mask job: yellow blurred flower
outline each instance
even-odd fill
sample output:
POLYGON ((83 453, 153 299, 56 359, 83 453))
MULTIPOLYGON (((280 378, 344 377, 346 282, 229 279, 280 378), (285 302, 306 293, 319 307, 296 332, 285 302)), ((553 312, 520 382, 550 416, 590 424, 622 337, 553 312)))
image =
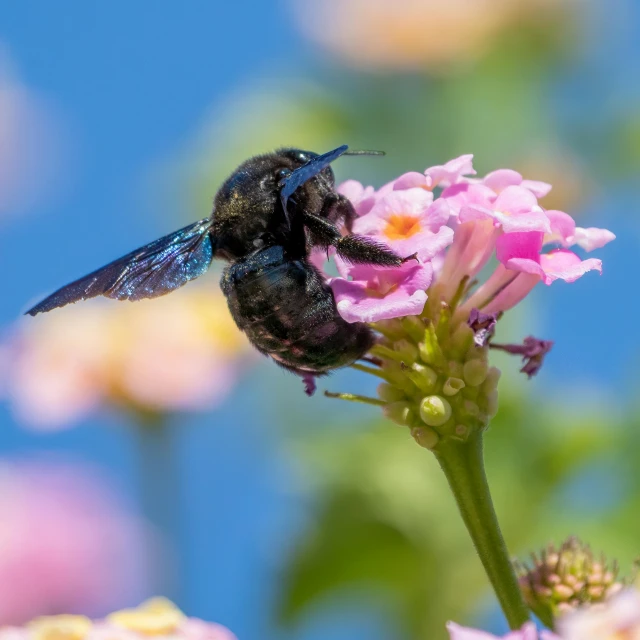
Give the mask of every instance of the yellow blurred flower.
POLYGON ((106 619, 93 622, 84 616, 63 615, 42 617, 36 619, 24 627, 0 627, 0 640, 140 640, 155 636, 171 637, 175 640, 236 640, 235 636, 226 628, 216 624, 185 616, 174 604, 163 598, 154 598, 133 609, 127 609, 110 614, 106 619))
POLYGON ((321 3, 310 0, 294 0, 291 4, 303 31, 312 39, 354 67, 384 70, 394 69, 415 70, 427 68, 435 71, 479 56, 502 31, 523 21, 553 18, 575 0, 450 0, 446 2, 435 0, 326 0, 321 3))
POLYGON ((147 412, 160 412, 210 407, 221 402, 234 386, 251 350, 248 343, 233 322, 222 294, 209 283, 208 287, 192 286, 158 299, 137 302, 133 304, 102 300, 73 305, 37 318, 22 321, 4 351, 6 361, 3 367, 5 393, 11 398, 16 416, 26 423, 43 428, 66 425, 105 402, 147 412))

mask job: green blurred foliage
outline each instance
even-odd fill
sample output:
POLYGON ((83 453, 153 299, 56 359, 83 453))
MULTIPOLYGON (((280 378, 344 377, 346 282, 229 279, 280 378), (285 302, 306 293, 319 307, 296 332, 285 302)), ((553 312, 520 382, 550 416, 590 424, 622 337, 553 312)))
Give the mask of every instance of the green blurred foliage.
MULTIPOLYGON (((447 638, 443 623, 450 619, 472 624, 480 600, 493 597, 444 479, 433 456, 413 443, 407 430, 382 422, 364 425, 357 434, 345 425, 343 434, 308 434, 297 441, 294 454, 304 460, 306 472, 322 484, 315 489, 320 497, 316 516, 293 550, 283 574, 279 619, 288 626, 338 593, 350 593, 355 587, 374 597, 382 589, 408 639, 435 640, 447 638)), ((638 553, 637 516, 640 511, 640 472, 636 458, 640 436, 634 426, 640 419, 634 415, 614 417, 606 408, 566 411, 559 407, 537 402, 514 390, 502 394, 500 410, 485 440, 488 474, 503 532, 511 552, 522 557, 552 541, 561 541, 574 533, 589 541, 596 552, 602 550, 626 567, 638 553), (577 503, 571 487, 577 482, 595 485, 589 494, 589 510, 577 503)))

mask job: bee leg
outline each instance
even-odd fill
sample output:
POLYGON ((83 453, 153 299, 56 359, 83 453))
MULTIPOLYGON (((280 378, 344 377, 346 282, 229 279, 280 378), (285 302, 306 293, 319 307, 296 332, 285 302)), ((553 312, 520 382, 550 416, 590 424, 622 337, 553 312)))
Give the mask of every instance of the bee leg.
POLYGON ((324 247, 333 246, 340 257, 352 263, 368 264, 384 266, 399 266, 405 261, 388 247, 367 237, 355 235, 342 236, 337 227, 327 220, 309 213, 304 213, 304 224, 310 232, 312 244, 324 247))
POLYGON ((318 216, 336 225, 342 219, 347 230, 351 233, 354 221, 357 217, 356 211, 351 201, 343 195, 336 193, 332 193, 326 197, 321 212, 318 216))

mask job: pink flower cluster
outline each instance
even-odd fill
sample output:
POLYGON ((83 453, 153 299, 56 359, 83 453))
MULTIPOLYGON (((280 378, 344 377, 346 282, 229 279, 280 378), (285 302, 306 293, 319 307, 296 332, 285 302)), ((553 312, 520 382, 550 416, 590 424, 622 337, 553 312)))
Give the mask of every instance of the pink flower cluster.
POLYGON ((338 190, 352 201, 358 215, 352 232, 371 237, 386 244, 403 256, 417 254, 418 262, 411 261, 398 268, 386 268, 351 264, 336 256, 339 276, 330 280, 340 314, 349 322, 370 322, 422 313, 430 289, 446 300, 451 300, 464 278, 470 283, 495 254, 499 264, 490 277, 464 300, 457 319, 466 319, 473 307, 488 313, 505 311, 521 301, 539 281, 548 285, 559 279, 572 282, 591 270, 601 271, 601 261, 593 258, 583 259, 569 247, 577 247, 588 252, 601 247, 615 238, 614 234, 605 229, 577 227, 572 217, 564 212, 544 209, 538 202, 552 187, 545 183, 525 179, 516 171, 502 169, 476 179, 471 155, 464 155, 443 165, 428 168, 424 173, 409 172, 376 190, 351 180, 342 184, 338 190))
POLYGON ((141 521, 125 511, 96 474, 81 466, 49 462, 0 462, 0 625, 24 623, 35 615, 68 611, 100 612, 139 596, 144 574, 143 559, 150 540, 141 521))

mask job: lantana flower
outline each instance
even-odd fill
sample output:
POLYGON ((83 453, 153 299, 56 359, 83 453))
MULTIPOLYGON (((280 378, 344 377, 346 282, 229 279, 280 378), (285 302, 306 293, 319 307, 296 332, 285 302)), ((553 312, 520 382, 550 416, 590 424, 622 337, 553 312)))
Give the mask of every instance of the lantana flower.
POLYGON ((172 603, 164 598, 154 598, 133 609, 128 609, 114 612, 102 620, 92 620, 84 616, 76 615, 59 615, 36 618, 23 627, 0 627, 0 640, 144 640, 161 637, 177 640, 236 640, 235 636, 223 626, 186 616, 172 603))
POLYGON ((375 374, 387 384, 400 385, 396 400, 415 407, 401 420, 421 435, 422 442, 437 442, 448 430, 419 409, 425 398, 425 390, 433 391, 444 411, 438 418, 458 432, 465 430, 469 412, 485 426, 494 409, 495 388, 484 379, 497 381, 497 372, 489 376, 488 349, 496 348, 523 357, 523 373, 534 376, 553 343, 529 336, 519 345, 493 343, 494 328, 501 315, 522 301, 539 282, 549 285, 558 280, 573 282, 592 269, 601 272, 601 261, 596 258, 583 258, 571 248, 587 251, 602 247, 615 237, 608 229, 579 228, 568 213, 544 209, 537 199, 549 193, 550 184, 527 179, 513 170, 501 169, 477 178, 470 153, 421 172, 408 172, 377 190, 351 180, 338 187, 341 193, 353 199, 357 215, 351 230, 392 247, 399 255, 416 257, 396 269, 350 264, 336 256, 339 276, 329 279, 340 315, 349 322, 369 322, 381 337, 371 353, 381 363, 375 374), (493 318, 491 333, 478 342, 473 319, 478 313, 493 318), (396 343, 413 345, 414 358, 397 355, 396 343), (483 282, 476 280, 494 257, 498 263, 483 282), (411 382, 398 382, 397 366, 411 382), (464 374, 465 365, 468 371, 483 368, 483 375, 464 374))
MULTIPOLYGON (((600 259, 582 257, 582 252, 600 248, 616 237, 605 229, 577 227, 568 213, 545 209, 537 199, 547 194, 551 186, 505 168, 477 178, 469 154, 423 171, 406 173, 377 190, 349 180, 339 191, 354 200, 356 215, 351 230, 391 247, 404 258, 415 257, 396 269, 349 264, 337 257, 338 277, 326 278, 333 291, 338 311, 347 322, 367 322, 379 337, 363 361, 351 366, 380 380, 377 398, 345 393, 325 393, 331 397, 379 406, 389 420, 408 428, 415 441, 435 455, 448 480, 473 541, 513 631, 511 640, 535 640, 536 629, 527 623, 529 615, 499 529, 486 482, 482 450, 483 433, 498 409, 497 385, 501 372, 490 364, 489 352, 494 348, 521 358, 521 371, 530 377, 539 371, 554 342, 528 335, 520 344, 498 343, 501 316, 522 301, 539 282, 550 285, 561 279, 570 284, 590 271, 602 271, 600 259)), ((490 640, 483 632, 450 625, 453 640, 490 640)), ((306 380, 308 393, 313 386, 306 380)))

